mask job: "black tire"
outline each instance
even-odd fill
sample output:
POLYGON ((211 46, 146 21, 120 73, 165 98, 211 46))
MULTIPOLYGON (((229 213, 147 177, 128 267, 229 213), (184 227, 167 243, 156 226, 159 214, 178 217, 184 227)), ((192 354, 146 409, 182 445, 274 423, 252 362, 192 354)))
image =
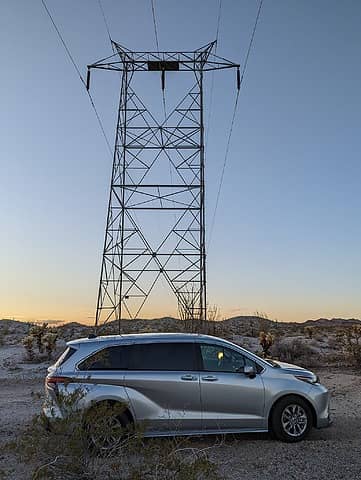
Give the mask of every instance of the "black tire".
POLYGON ((274 407, 272 412, 270 421, 271 431, 275 438, 284 442, 293 443, 303 440, 308 434, 312 427, 313 421, 313 417, 311 409, 307 402, 295 395, 290 395, 279 400, 274 407))
POLYGON ((127 413, 120 404, 107 402, 103 402, 90 408, 85 414, 83 423, 87 444, 90 451, 99 455, 110 455, 120 447, 126 436, 129 431, 129 427, 131 422, 127 413))

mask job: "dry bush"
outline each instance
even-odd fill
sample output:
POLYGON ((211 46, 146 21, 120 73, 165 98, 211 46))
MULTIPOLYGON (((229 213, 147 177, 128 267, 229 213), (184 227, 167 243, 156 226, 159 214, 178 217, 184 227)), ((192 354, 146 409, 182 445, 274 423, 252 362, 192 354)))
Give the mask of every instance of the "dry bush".
POLYGON ((310 346, 303 342, 299 339, 294 339, 287 341, 284 339, 276 339, 276 340, 272 347, 272 357, 279 360, 284 362, 293 363, 297 361, 305 365, 312 365, 319 359, 315 352, 310 346))
POLYGON ((33 361, 35 357, 35 352, 34 348, 35 344, 35 340, 33 336, 29 335, 25 337, 24 337, 22 341, 22 343, 26 351, 27 358, 29 361, 33 361))
POLYGON ((345 354, 351 364, 361 367, 361 326, 357 325, 353 325, 353 326, 339 330, 336 336, 336 340, 345 354))
POLYGON ((205 325, 205 332, 203 333, 210 335, 216 335, 217 331, 217 320, 219 317, 219 309, 217 305, 212 305, 214 306, 208 306, 207 311, 207 321, 205 325))
POLYGON ((343 353, 339 352, 338 353, 334 353, 327 355, 327 365, 330 366, 334 366, 338 368, 344 367, 345 365, 345 356, 343 353))
POLYGON ((265 358, 269 356, 270 356, 270 349, 272 346, 274 342, 275 338, 273 334, 264 332, 265 331, 261 331, 259 335, 259 341, 260 345, 262 348, 262 356, 265 358))
POLYGON ((34 418, 31 424, 14 443, 8 444, 6 448, 15 452, 22 462, 26 462, 31 472, 29 476, 32 480, 46 479, 51 480, 85 479, 100 480, 141 480, 145 479, 166 480, 218 480, 219 478, 216 465, 209 460, 209 447, 202 449, 193 448, 191 441, 186 438, 144 439, 141 428, 134 429, 132 425, 117 432, 118 441, 109 448, 101 448, 89 439, 103 439, 109 432, 108 415, 124 415, 124 404, 103 404, 91 410, 88 415, 83 416, 74 408, 79 398, 79 391, 74 394, 63 398, 65 408, 68 413, 67 419, 53 419, 49 431, 46 419, 41 415, 34 418))
POLYGON ((6 325, 0 325, 0 346, 2 346, 6 343, 5 341, 8 334, 9 336, 10 331, 9 327, 6 325))
POLYGON ((328 342, 329 348, 333 350, 339 350, 340 352, 341 348, 340 342, 339 339, 335 336, 331 336, 333 337, 329 337, 328 342))
MULTIPOLYGON (((321 333, 318 333, 314 335, 314 338, 317 342, 324 343, 326 342, 325 335, 321 333)), ((327 339, 327 334, 326 337, 327 339)))
POLYGON ((314 331, 314 327, 304 327, 304 334, 310 339, 314 338, 313 337, 314 331))

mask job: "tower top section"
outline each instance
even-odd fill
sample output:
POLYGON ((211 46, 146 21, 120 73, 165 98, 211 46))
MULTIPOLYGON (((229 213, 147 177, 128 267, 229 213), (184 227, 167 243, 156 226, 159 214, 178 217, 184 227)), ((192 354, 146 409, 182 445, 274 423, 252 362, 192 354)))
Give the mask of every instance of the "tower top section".
POLYGON ((193 51, 165 51, 153 52, 147 51, 139 52, 135 52, 128 49, 116 42, 112 41, 113 52, 115 53, 88 66, 88 70, 93 68, 109 70, 122 71, 190 71, 194 72, 201 71, 208 71, 233 68, 239 69, 240 65, 212 53, 217 41, 212 42, 193 51))

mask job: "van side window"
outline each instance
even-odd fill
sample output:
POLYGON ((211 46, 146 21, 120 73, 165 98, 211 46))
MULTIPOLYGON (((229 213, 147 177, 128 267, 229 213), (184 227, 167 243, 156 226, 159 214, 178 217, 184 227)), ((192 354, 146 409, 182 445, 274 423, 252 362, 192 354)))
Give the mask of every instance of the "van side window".
POLYGON ((189 371, 196 370, 195 359, 195 350, 194 343, 181 342, 177 343, 171 342, 173 343, 154 343, 134 344, 128 348, 128 370, 147 370, 170 371, 189 371))
POLYGON ((236 373, 243 372, 244 366, 249 365, 253 366, 257 369, 256 363, 254 362, 235 350, 218 345, 204 344, 200 344, 201 357, 204 371, 225 372, 236 373))
POLYGON ((124 353, 125 349, 123 346, 115 346, 111 347, 105 348, 95 353, 86 359, 78 366, 79 370, 122 370, 126 368, 125 357, 124 353))

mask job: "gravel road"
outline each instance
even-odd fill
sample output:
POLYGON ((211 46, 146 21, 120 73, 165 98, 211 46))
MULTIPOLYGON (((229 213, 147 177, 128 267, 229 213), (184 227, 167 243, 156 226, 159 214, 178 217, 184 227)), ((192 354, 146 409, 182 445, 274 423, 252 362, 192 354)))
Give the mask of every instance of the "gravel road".
MULTIPOLYGON (((286 444, 271 440, 267 435, 229 435, 216 447, 209 449, 210 458, 216 462, 226 479, 266 480, 271 479, 309 479, 322 480, 343 479, 352 480, 361 479, 361 375, 347 371, 328 372, 323 369, 318 372, 322 381, 332 392, 332 412, 334 423, 329 429, 313 430, 306 441, 294 445, 286 444)), ((15 438, 30 421, 32 416, 39 411, 41 403, 38 393, 42 393, 44 373, 42 369, 35 371, 33 377, 29 378, 30 372, 10 371, 7 377, 0 375, 0 479, 26 480, 32 478, 25 465, 20 464, 15 456, 4 452, 1 446, 15 438), (10 472, 9 476, 5 476, 4 472, 10 472)), ((191 440, 195 448, 205 448, 214 444, 214 437, 204 437, 191 440)))

